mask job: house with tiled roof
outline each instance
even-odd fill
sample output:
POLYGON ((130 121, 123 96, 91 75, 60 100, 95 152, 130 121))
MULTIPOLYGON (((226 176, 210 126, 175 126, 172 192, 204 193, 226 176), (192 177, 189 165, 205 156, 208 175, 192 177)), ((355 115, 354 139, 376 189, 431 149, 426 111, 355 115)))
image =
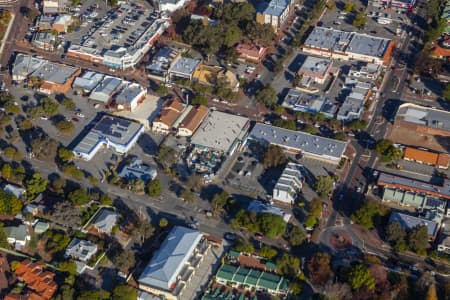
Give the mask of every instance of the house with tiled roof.
POLYGON ((186 115, 178 126, 177 136, 181 136, 186 136, 184 137, 192 136, 206 117, 209 111, 208 107, 207 107, 203 105, 199 105, 198 107, 192 107, 187 115, 186 115))
MULTIPOLYGON (((44 265, 38 263, 34 263, 30 260, 26 259, 19 264, 14 273, 17 275, 18 280, 25 283, 28 289, 32 291, 45 300, 51 299, 58 287, 54 280, 55 274, 51 272, 45 270, 44 265)), ((26 299, 32 299, 31 297, 26 299)))
POLYGON ((164 133, 166 134, 170 132, 175 126, 174 126, 179 119, 181 120, 182 115, 186 108, 184 104, 183 105, 179 99, 174 99, 165 103, 161 111, 160 116, 153 121, 152 126, 152 131, 159 133, 164 133))
POLYGON ((46 298, 42 297, 35 293, 29 291, 24 294, 9 294, 5 296, 4 300, 46 300, 46 298))
POLYGON ((239 54, 239 56, 238 60, 251 62, 258 63, 262 61, 266 55, 268 50, 266 47, 262 47, 254 44, 248 44, 240 43, 236 46, 236 50, 239 54))

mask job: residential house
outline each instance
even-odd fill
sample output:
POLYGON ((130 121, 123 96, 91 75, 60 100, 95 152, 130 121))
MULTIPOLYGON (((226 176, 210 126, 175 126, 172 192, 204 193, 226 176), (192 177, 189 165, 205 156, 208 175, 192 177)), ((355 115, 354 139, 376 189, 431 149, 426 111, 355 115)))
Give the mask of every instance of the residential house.
POLYGON ((94 257, 98 250, 98 248, 96 244, 92 242, 87 240, 83 240, 76 238, 74 238, 67 247, 65 251, 65 256, 68 257, 84 262, 87 262, 94 257))
POLYGON ((7 193, 13 195, 17 198, 19 199, 23 199, 25 197, 26 193, 26 189, 20 186, 15 185, 10 183, 4 182, 1 184, 1 188, 7 193))
POLYGON ((177 136, 181 136, 188 137, 193 135, 208 114, 209 110, 207 106, 200 105, 197 107, 193 107, 183 119, 178 126, 177 136))
POLYGON ((45 0, 42 2, 43 8, 43 13, 46 14, 57 14, 65 12, 66 9, 70 4, 68 0, 45 0))
POLYGON ((449 155, 446 153, 438 153, 430 151, 424 149, 420 149, 411 147, 405 147, 404 154, 403 158, 406 160, 429 165, 436 166, 443 169, 447 169, 449 166, 449 155))
POLYGON ((55 274, 51 272, 45 270, 44 265, 38 263, 34 263, 27 259, 20 263, 17 267, 15 271, 19 281, 26 283, 26 288, 34 292, 40 296, 45 300, 51 299, 55 293, 58 287, 54 280, 55 274))
POLYGON ((133 111, 145 98, 147 93, 145 88, 143 88, 139 83, 124 82, 120 91, 114 98, 114 102, 118 110, 126 110, 133 111))
POLYGON ((312 113, 313 114, 318 113, 322 113, 325 117, 329 118, 333 118, 337 110, 337 106, 331 102, 328 98, 315 94, 311 94, 300 91, 296 89, 289 89, 283 101, 282 106, 297 111, 312 113))
POLYGON ((304 170, 302 165, 290 162, 284 169, 273 190, 273 199, 281 202, 290 204, 294 203, 302 189, 304 178, 301 172, 304 170))
POLYGON ((31 238, 27 226, 23 224, 21 224, 17 226, 11 226, 3 227, 3 231, 4 231, 7 237, 7 242, 16 249, 19 250, 27 244, 27 243, 31 238))
POLYGON ((181 103, 179 99, 174 99, 165 103, 161 111, 160 116, 153 121, 152 126, 152 131, 159 133, 163 133, 167 134, 173 129, 175 124, 182 114, 185 109, 186 109, 185 105, 181 103))
POLYGON ((37 234, 41 234, 45 232, 50 228, 50 224, 48 222, 40 221, 39 221, 34 224, 34 233, 37 234))
POLYGON ((159 9, 159 11, 164 12, 168 12, 170 13, 175 11, 185 6, 188 1, 189 0, 158 0, 157 2, 159 9))
POLYGON ((265 58, 268 49, 265 47, 260 46, 253 44, 248 44, 240 43, 236 46, 236 50, 239 54, 239 58, 238 59, 242 61, 246 61, 254 63, 259 63, 265 58))
POLYGON ((110 209, 101 209, 100 211, 92 223, 92 226, 97 232, 108 235, 111 234, 112 231, 114 227, 117 223, 119 219, 119 214, 114 211, 110 209))
POLYGON ((174 62, 168 71, 168 73, 170 81, 175 81, 179 79, 183 80, 192 80, 193 78, 194 73, 197 68, 201 63, 201 60, 190 58, 179 56, 174 62))
POLYGON ((143 164, 142 160, 136 157, 132 161, 123 167, 118 176, 127 180, 131 180, 140 179, 147 183, 155 179, 157 175, 157 170, 154 168, 147 165, 143 164))

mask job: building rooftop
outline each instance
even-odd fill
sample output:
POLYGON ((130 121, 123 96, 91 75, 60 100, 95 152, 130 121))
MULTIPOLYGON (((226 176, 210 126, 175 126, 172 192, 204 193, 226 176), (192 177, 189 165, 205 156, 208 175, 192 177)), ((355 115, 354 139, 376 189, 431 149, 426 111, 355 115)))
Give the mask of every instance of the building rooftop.
POLYGON ((1 188, 7 193, 15 196, 15 197, 20 199, 26 192, 26 189, 22 187, 5 182, 4 181, 1 185, 1 188))
POLYGON ((93 151, 97 144, 103 141, 108 140, 115 144, 122 145, 127 145, 140 131, 143 126, 139 123, 125 119, 108 115, 104 115, 101 119, 77 145, 75 146, 74 151, 78 153, 90 153, 93 151))
POLYGON ((48 61, 41 58, 31 56, 19 53, 18 53, 14 62, 14 64, 12 70, 12 74, 13 76, 17 76, 26 77, 42 66, 46 64, 48 61))
POLYGON ((416 227, 422 225, 427 227, 428 231, 428 235, 433 237, 436 236, 439 226, 436 222, 417 217, 397 212, 393 212, 390 216, 389 221, 390 223, 395 222, 399 222, 401 226, 408 230, 411 230, 416 227))
POLYGON ((23 224, 21 224, 17 226, 13 226, 3 227, 3 231, 4 231, 8 238, 11 238, 17 241, 25 241, 27 237, 29 234, 27 226, 23 224))
POLYGON ((96 86, 89 97, 90 99, 103 102, 107 102, 110 98, 117 90, 122 83, 122 81, 120 78, 108 76, 105 76, 103 80, 96 86))
POLYGON ((110 209, 101 209, 99 213, 94 220, 92 224, 96 229, 102 233, 109 234, 110 234, 114 226, 115 226, 119 219, 119 214, 114 211, 110 209))
POLYGON ((327 98, 321 96, 316 94, 310 94, 294 89, 289 89, 289 90, 283 101, 282 105, 287 108, 295 110, 309 110, 319 112, 322 108, 324 104, 327 100, 327 98))
POLYGON ((42 65, 35 70, 31 75, 32 76, 40 78, 44 81, 59 84, 63 84, 67 82, 71 78, 72 78, 79 69, 80 68, 73 67, 66 65, 48 62, 46 64, 42 65))
POLYGON ((256 123, 256 124, 250 133, 249 138, 262 141, 265 141, 272 144, 295 149, 307 153, 319 156, 326 157, 336 160, 340 159, 344 154, 347 144, 346 142, 322 137, 309 134, 305 132, 290 130, 260 123, 256 123))
POLYGON ((168 126, 169 128, 174 126, 174 125, 181 115, 186 108, 181 102, 179 99, 174 99, 164 103, 163 107, 160 113, 160 116, 153 121, 156 122, 160 122, 168 126))
POLYGON ((383 38, 363 34, 355 33, 348 46, 346 52, 354 53, 364 55, 375 57, 383 57, 389 44, 392 40, 383 38))
POLYGON ((188 260, 199 243, 203 235, 199 232, 185 227, 175 226, 166 238, 157 252, 153 256, 150 262, 146 267, 138 280, 140 284, 146 285, 164 290, 172 290, 179 274, 185 263, 188 260))
POLYGON ((337 114, 337 119, 340 120, 345 120, 349 121, 354 119, 358 119, 363 110, 365 101, 365 99, 360 99, 360 97, 355 97, 347 96, 344 101, 340 107, 337 114))
POLYGON ((92 242, 87 240, 83 240, 76 238, 74 238, 67 247, 65 251, 65 255, 68 257, 72 257, 79 260, 84 261, 88 261, 97 251, 98 250, 97 245, 92 242))
POLYGON ((192 75, 197 67, 201 62, 200 60, 191 58, 183 57, 180 56, 173 64, 170 68, 169 71, 171 73, 186 75, 192 75))
POLYGON ((273 191, 273 199, 291 203, 296 200, 298 193, 302 188, 303 184, 303 176, 302 172, 304 169, 302 165, 290 162, 286 166, 283 171, 276 184, 273 191))
POLYGON ((125 103, 129 103, 133 102, 136 98, 142 96, 145 91, 145 90, 140 84, 136 83, 127 82, 121 90, 115 97, 115 100, 118 102, 125 103))
POLYGON ((412 179, 388 174, 383 172, 379 176, 377 184, 384 186, 400 187, 404 189, 408 189, 421 192, 432 195, 437 195, 443 198, 450 199, 450 181, 445 179, 442 186, 427 183, 412 179))
POLYGON ((217 111, 212 111, 206 118, 191 139, 191 143, 197 146, 209 148, 226 152, 230 150, 237 140, 242 140, 249 126, 249 119, 245 117, 230 114, 217 111))
POLYGON ((272 205, 263 203, 262 202, 257 200, 252 200, 254 201, 251 201, 247 208, 248 211, 252 211, 258 214, 270 214, 277 215, 283 218, 284 222, 288 222, 292 216, 281 209, 272 205))
POLYGON ((301 75, 312 77, 324 77, 328 71, 332 64, 332 61, 328 59, 320 58, 311 56, 307 56, 300 69, 298 72, 301 75))
POLYGON ((323 49, 336 52, 344 52, 347 46, 350 42, 353 35, 353 33, 351 32, 342 31, 324 27, 316 26, 305 41, 304 45, 309 47, 323 49))
POLYGON ((264 7, 262 11, 264 14, 269 15, 276 16, 280 17, 289 5, 290 5, 291 1, 289 0, 272 0, 266 5, 268 6, 262 6, 264 7))
POLYGON ((79 88, 90 92, 91 91, 101 82, 102 82, 105 76, 104 74, 99 73, 90 71, 86 71, 83 75, 78 77, 74 80, 73 87, 75 88, 79 88))
POLYGON ((57 284, 54 280, 55 274, 44 269, 44 265, 37 263, 32 263, 29 259, 25 259, 16 267, 15 273, 18 277, 19 281, 24 282, 27 286, 27 288, 35 292, 44 299, 47 300, 51 299, 54 294, 58 288, 57 284))
POLYGON ((156 178, 157 174, 157 170, 154 168, 150 166, 143 164, 142 160, 137 158, 134 158, 132 162, 129 164, 123 167, 119 174, 119 177, 124 178, 128 180, 133 179, 140 179, 147 183, 156 178))
POLYGON ((400 104, 396 117, 396 119, 415 124, 447 131, 450 131, 450 112, 435 109, 417 105, 410 103, 406 103, 401 105, 400 104))
POLYGON ((195 131, 200 125, 204 119, 207 115, 209 111, 208 107, 203 105, 200 105, 197 107, 192 108, 189 112, 183 119, 179 125, 178 128, 184 128, 192 132, 196 132, 195 131))
POLYGON ((436 165, 438 160, 439 154, 434 152, 418 149, 410 147, 406 147, 404 153, 404 158, 421 162, 429 164, 436 165))

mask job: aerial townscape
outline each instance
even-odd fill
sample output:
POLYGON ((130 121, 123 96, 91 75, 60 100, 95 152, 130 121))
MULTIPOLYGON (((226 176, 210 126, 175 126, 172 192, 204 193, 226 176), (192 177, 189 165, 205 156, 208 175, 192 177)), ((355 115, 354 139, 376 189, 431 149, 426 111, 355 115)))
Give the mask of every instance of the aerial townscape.
POLYGON ((0 0, 0 300, 219 300, 450 300, 450 0, 16 0, 0 0))

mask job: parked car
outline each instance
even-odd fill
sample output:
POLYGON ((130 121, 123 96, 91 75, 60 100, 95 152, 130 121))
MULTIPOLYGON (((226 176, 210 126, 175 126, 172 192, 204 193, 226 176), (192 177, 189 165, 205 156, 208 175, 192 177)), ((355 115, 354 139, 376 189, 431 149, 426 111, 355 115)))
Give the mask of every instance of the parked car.
POLYGON ((236 234, 229 232, 228 232, 224 234, 224 238, 229 241, 235 241, 237 237, 236 234))
POLYGON ((260 232, 256 232, 255 235, 256 238, 260 240, 264 238, 264 234, 260 232))

